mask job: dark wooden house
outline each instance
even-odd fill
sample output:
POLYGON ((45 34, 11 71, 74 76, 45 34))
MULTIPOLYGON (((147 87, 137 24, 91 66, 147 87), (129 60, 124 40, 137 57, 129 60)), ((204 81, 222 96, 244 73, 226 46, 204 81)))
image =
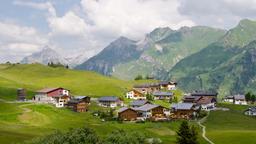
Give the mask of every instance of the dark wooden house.
POLYGON ((120 108, 118 111, 118 118, 125 121, 132 121, 136 120, 138 115, 137 111, 132 108, 122 107, 124 108, 120 108))
POLYGON ((84 96, 77 96, 79 97, 75 97, 68 102, 67 106, 71 109, 76 112, 84 112, 88 111, 89 106, 90 102, 90 97, 84 96))
POLYGON ((197 111, 197 107, 196 109, 193 103, 176 103, 178 104, 173 104, 171 108, 171 114, 172 112, 171 117, 173 119, 190 119, 194 117, 192 116, 195 116, 197 111))
POLYGON ((17 100, 20 101, 25 101, 26 99, 26 90, 23 88, 18 88, 17 91, 17 100))

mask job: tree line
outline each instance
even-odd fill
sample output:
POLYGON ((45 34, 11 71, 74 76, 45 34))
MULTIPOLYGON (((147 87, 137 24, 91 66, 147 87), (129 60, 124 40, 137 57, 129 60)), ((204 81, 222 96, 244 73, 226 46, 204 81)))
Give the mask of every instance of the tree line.
MULTIPOLYGON (((57 131, 54 133, 47 136, 33 139, 29 141, 24 142, 23 144, 158 144, 162 143, 160 139, 152 138, 147 138, 144 134, 135 131, 129 132, 122 130, 116 130, 112 132, 105 137, 101 137, 93 130, 91 128, 83 127, 84 128, 79 128, 71 129, 67 132, 63 132, 57 131)), ((199 144, 197 128, 193 125, 189 125, 188 121, 183 121, 180 126, 177 132, 176 139, 176 143, 179 144, 199 144)))
POLYGON ((250 92, 248 92, 247 94, 246 92, 245 98, 247 102, 252 102, 250 103, 254 104, 256 100, 256 95, 250 92))

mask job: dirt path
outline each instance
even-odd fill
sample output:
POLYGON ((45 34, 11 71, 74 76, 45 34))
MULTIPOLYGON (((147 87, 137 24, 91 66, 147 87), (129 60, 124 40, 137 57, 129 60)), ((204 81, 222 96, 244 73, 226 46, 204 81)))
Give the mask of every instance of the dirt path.
POLYGON ((210 111, 207 116, 202 119, 198 121, 198 125, 202 128, 202 137, 210 144, 214 144, 211 140, 206 137, 206 128, 203 124, 202 126, 202 122, 203 122, 207 119, 208 115, 209 117, 210 111))

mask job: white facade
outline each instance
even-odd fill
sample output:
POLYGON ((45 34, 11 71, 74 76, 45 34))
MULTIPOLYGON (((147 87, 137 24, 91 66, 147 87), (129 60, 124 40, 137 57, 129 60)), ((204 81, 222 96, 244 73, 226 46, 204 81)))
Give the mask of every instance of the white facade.
POLYGON ((244 100, 236 100, 235 99, 234 104, 241 105, 247 105, 247 102, 244 100))
POLYGON ((116 102, 100 102, 99 105, 103 107, 107 107, 114 108, 118 106, 123 106, 123 102, 119 102, 121 103, 119 104, 116 102))
POLYGON ((167 87, 168 90, 175 90, 176 89, 176 85, 174 84, 169 84, 167 87))
POLYGON ((39 102, 46 103, 53 103, 56 101, 51 97, 47 96, 47 94, 37 94, 36 93, 35 98, 34 100, 39 102))
POLYGON ((224 103, 225 102, 233 103, 235 101, 232 99, 224 99, 224 103))
POLYGON ((69 96, 69 90, 67 90, 63 89, 62 91, 62 95, 66 95, 69 96))
POLYGON ((144 96, 139 96, 141 97, 135 96, 135 92, 134 91, 130 91, 126 93, 126 98, 131 99, 137 100, 142 99, 146 99, 146 97, 144 96))
POLYGON ((213 110, 215 107, 215 103, 211 103, 207 104, 202 104, 201 106, 201 110, 208 111, 213 110))
POLYGON ((130 91, 126 93, 126 98, 130 99, 134 99, 134 91, 130 91))

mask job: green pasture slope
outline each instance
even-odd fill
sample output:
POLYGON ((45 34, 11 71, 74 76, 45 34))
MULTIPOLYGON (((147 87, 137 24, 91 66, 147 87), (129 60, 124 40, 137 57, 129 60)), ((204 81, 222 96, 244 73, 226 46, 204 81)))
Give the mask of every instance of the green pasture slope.
POLYGON ((72 94, 79 95, 87 95, 95 97, 107 95, 125 96, 124 95, 128 88, 129 89, 133 87, 131 86, 137 83, 143 83, 147 81, 125 81, 103 76, 94 72, 82 71, 73 70, 69 70, 62 68, 53 68, 45 66, 38 64, 33 64, 25 65, 17 64, 15 65, 0 65, 0 98, 3 99, 12 100, 16 98, 16 90, 18 87, 27 88, 30 99, 33 95, 33 91, 47 87, 62 87, 67 88, 71 90, 72 94))
MULTIPOLYGON (((26 103, 28 104, 6 103, 0 102, 0 111, 1 109, 0 118, 0 143, 5 143, 7 144, 20 142, 31 139, 35 137, 42 136, 49 134, 57 130, 63 131, 73 128, 85 126, 89 127, 93 129, 102 137, 106 136, 108 134, 112 131, 118 129, 123 129, 127 131, 137 131, 143 133, 148 137, 159 138, 163 141, 163 144, 175 144, 175 132, 179 126, 180 122, 175 122, 153 123, 149 122, 143 123, 129 123, 107 122, 102 122, 99 118, 92 115, 91 112, 83 113, 76 113, 64 108, 62 109, 55 108, 54 106, 44 104, 34 104, 26 103)), ((100 109, 94 104, 91 105, 91 111, 94 109, 100 109)), ((202 143, 205 143, 201 138, 202 143)))
MULTIPOLYGON (((90 107, 90 112, 86 113, 76 113, 64 108, 62 109, 55 108, 54 106, 49 105, 26 103, 15 103, 16 95, 16 89, 19 87, 27 88, 30 99, 33 95, 35 90, 47 87, 59 87, 59 86, 67 88, 71 90, 72 94, 79 95, 89 95, 95 97, 106 95, 114 95, 122 97, 127 89, 129 89, 135 84, 149 82, 154 82, 152 81, 125 81, 103 76, 99 74, 92 72, 68 70, 61 68, 52 68, 38 64, 24 65, 17 64, 15 65, 0 65, 0 139, 0 143, 14 143, 21 142, 25 140, 29 140, 35 137, 42 136, 49 134, 56 130, 64 131, 72 128, 86 126, 94 129, 102 138, 115 129, 123 129, 129 131, 140 131, 149 137, 160 138, 164 143, 169 144, 175 143, 175 132, 180 122, 158 123, 144 123, 142 124, 126 123, 121 124, 117 122, 102 122, 99 118, 92 116, 91 111, 98 109, 103 109, 93 104, 90 107)), ((162 103, 161 104, 166 105, 166 103, 162 103)), ((178 90, 177 93, 181 93, 178 90)))
POLYGON ((219 106, 221 106, 230 108, 230 111, 212 111, 204 124, 206 127, 206 133, 209 139, 210 139, 216 144, 255 144, 256 142, 256 118, 254 117, 245 116, 242 112, 248 108, 248 106, 235 105, 227 104, 223 104, 219 106))

